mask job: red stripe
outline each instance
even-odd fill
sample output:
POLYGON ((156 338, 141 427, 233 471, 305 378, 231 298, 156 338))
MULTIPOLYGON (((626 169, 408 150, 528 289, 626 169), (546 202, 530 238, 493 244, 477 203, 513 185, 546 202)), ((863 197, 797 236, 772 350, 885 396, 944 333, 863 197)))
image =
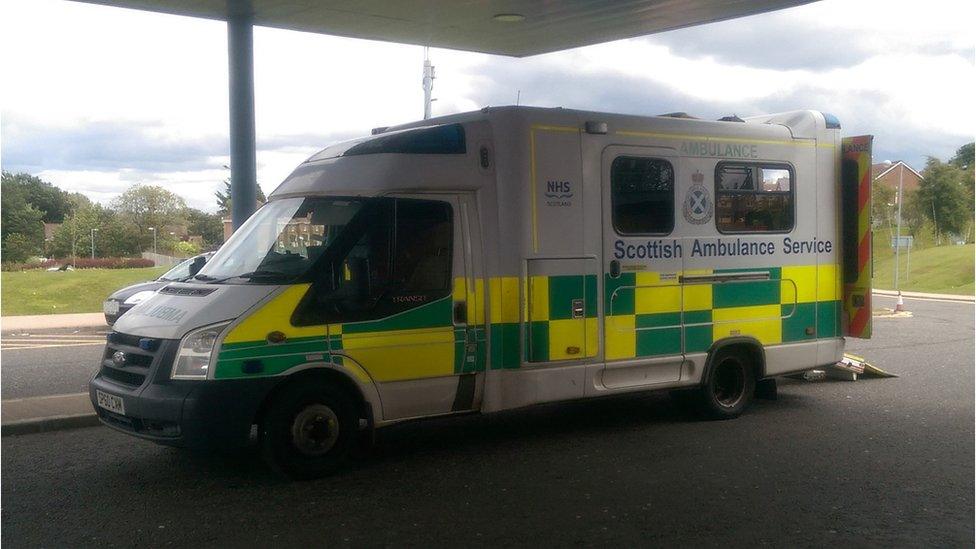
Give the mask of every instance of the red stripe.
POLYGON ((859 243, 858 252, 858 268, 859 274, 858 278, 860 279, 870 259, 870 232, 867 232, 862 238, 859 243))
POLYGON ((851 335, 856 337, 864 335, 871 312, 870 295, 866 293, 865 298, 865 304, 856 311, 854 316, 851 321, 849 331, 851 335))
POLYGON ((865 214, 865 209, 868 203, 870 196, 870 175, 869 171, 865 171, 862 175, 858 191, 858 204, 859 216, 865 214))

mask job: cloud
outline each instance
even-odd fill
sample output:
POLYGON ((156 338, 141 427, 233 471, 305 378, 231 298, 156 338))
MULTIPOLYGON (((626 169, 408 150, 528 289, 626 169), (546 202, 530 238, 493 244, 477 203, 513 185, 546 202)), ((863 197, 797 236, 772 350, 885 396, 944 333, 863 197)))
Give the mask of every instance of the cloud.
MULTIPOLYGON (((875 133, 877 158, 904 159, 919 167, 926 155, 946 157, 972 138, 976 109, 969 97, 976 87, 971 26, 973 6, 930 0, 922 10, 916 1, 821 1, 788 10, 519 60, 437 49, 430 52, 436 68, 434 115, 476 110, 487 105, 514 104, 520 90, 522 104, 650 115, 682 110, 709 120, 730 114, 742 116, 807 108, 831 112, 840 118, 846 134, 875 133)), ((222 166, 228 164, 226 42, 222 23, 54 0, 6 0, 0 49, 19 52, 2 58, 5 79, 0 160, 6 169, 29 171, 101 201, 109 200, 135 181, 166 185, 198 207, 212 208, 212 193, 227 175, 222 166), (45 41, 36 40, 37 28, 45 29, 45 41)), ((268 193, 303 159, 334 142, 369 133, 370 128, 412 121, 420 117, 422 48, 260 28, 255 31, 255 80, 258 180, 268 193)))

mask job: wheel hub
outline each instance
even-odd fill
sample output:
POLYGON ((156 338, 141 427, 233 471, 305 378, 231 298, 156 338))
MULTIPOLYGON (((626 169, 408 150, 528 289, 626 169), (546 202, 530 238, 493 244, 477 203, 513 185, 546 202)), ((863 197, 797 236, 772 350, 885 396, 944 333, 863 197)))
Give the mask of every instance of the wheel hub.
POLYGON ((738 404, 744 395, 745 381, 745 376, 743 370, 743 366, 738 361, 729 359, 724 361, 717 366, 713 388, 714 395, 719 404, 725 407, 731 408, 738 404))
POLYGON ((320 456, 326 454, 335 444, 339 437, 339 426, 338 417, 332 409, 324 404, 317 403, 308 405, 296 415, 291 429, 292 443, 301 453, 310 456, 320 456))

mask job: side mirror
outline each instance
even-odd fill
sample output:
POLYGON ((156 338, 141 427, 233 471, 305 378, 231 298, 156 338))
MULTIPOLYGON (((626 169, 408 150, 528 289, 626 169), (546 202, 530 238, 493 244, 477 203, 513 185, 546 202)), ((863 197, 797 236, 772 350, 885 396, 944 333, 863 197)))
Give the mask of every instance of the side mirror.
POLYGON ((202 257, 197 257, 191 264, 189 268, 189 273, 191 277, 197 274, 202 268, 206 263, 206 259, 202 257))

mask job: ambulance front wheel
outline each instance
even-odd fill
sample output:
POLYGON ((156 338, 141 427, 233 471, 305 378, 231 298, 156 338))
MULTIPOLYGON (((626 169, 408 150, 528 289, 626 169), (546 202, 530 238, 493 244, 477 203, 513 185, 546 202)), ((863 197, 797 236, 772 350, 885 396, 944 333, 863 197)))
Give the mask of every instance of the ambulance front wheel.
POLYGON ((325 382, 314 381, 290 384, 274 396, 260 425, 262 454, 273 470, 292 478, 301 479, 318 478, 332 473, 342 465, 356 441, 358 421, 353 402, 343 391, 325 382))
POLYGON ((707 376, 700 389, 699 402, 702 414, 711 419, 729 419, 737 417, 747 408, 754 395, 756 383, 755 369, 749 354, 738 348, 731 347, 717 350, 713 357, 707 376))

